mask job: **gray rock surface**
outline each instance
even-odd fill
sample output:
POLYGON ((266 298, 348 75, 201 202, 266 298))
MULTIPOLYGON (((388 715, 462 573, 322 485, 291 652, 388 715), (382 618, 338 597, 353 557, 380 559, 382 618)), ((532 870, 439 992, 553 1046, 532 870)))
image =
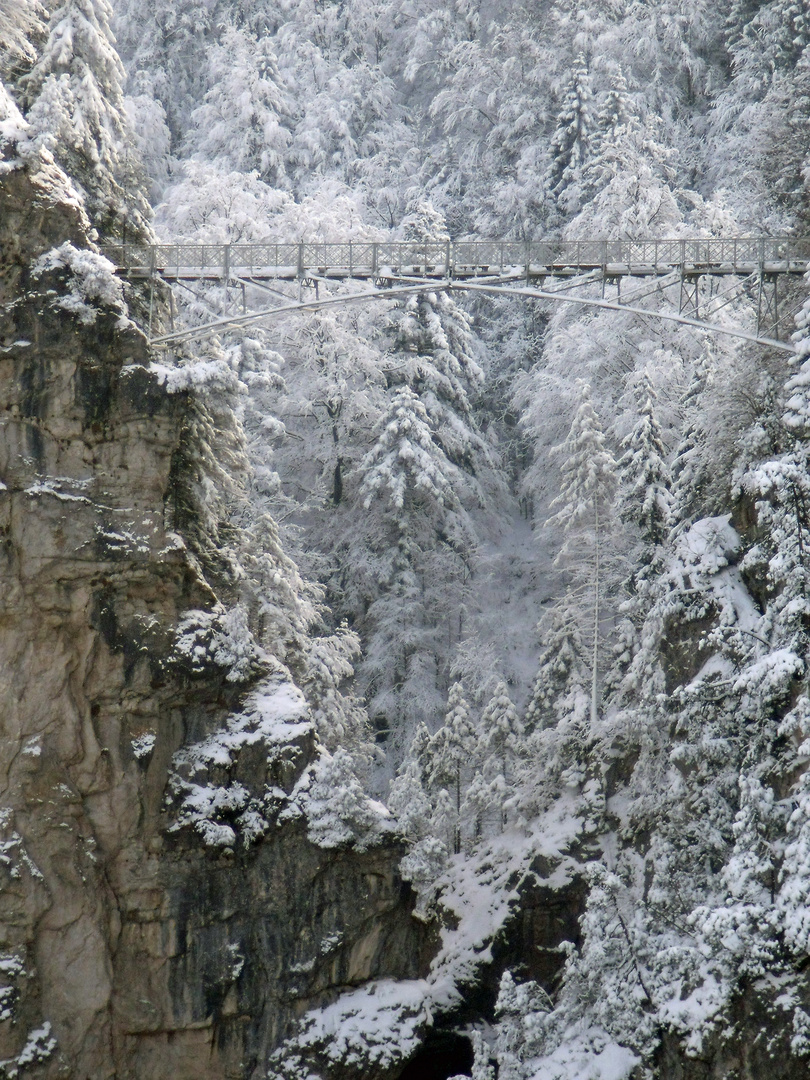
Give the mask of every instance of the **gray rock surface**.
POLYGON ((59 171, 37 162, 4 174, 0 191, 0 778, 0 1074, 97 1080, 262 1077, 265 1057, 306 1008, 377 975, 414 976, 424 963, 421 925, 411 918, 412 898, 395 871, 402 852, 394 845, 364 853, 320 850, 307 841, 302 823, 289 823, 249 852, 209 854, 193 834, 168 834, 164 799, 170 758, 191 732, 212 730, 239 701, 220 671, 192 677, 167 662, 177 618, 187 608, 210 609, 217 597, 175 530, 173 473, 183 437, 186 394, 169 395, 152 374, 144 336, 108 304, 87 322, 65 309, 66 271, 31 272, 39 256, 69 240, 81 252, 88 247, 87 222, 59 171), (154 734, 152 751, 137 756, 133 745, 154 734))

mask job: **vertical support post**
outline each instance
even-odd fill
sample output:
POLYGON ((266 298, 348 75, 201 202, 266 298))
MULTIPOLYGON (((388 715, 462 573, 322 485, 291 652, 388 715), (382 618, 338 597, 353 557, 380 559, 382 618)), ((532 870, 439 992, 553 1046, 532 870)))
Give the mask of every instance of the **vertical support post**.
POLYGON ((775 338, 779 338, 778 287, 778 275, 774 273, 770 275, 760 274, 757 313, 757 333, 770 332, 775 338))
POLYGON ((378 244, 374 241, 371 246, 372 250, 372 262, 371 269, 373 277, 376 277, 378 266, 378 244))
POLYGON ((445 276, 449 279, 452 275, 451 252, 451 243, 448 238, 445 245, 445 276))
POLYGON ((779 337, 778 291, 778 275, 774 273, 773 278, 773 326, 774 330, 773 335, 778 341, 779 337))
POLYGON ((527 286, 529 285, 530 279, 531 257, 531 242, 527 239, 525 242, 525 277, 527 286))
POLYGON ((230 245, 229 243, 224 246, 223 261, 223 287, 226 304, 228 300, 228 283, 230 275, 230 245))
POLYGON ((352 278, 353 276, 353 252, 352 241, 350 240, 348 245, 349 247, 349 277, 352 278))
POLYGON ((297 275, 300 281, 304 275, 304 243, 300 241, 298 245, 297 262, 297 275))
POLYGON ((246 314, 246 289, 244 281, 239 282, 241 286, 242 300, 242 309, 243 315, 246 314))
MULTIPOLYGON (((147 339, 151 342, 152 332, 153 311, 154 305, 154 276, 150 276, 150 288, 149 309, 148 326, 147 339)), ((154 252, 151 259, 154 263, 154 252)))
POLYGON ((169 290, 170 314, 170 328, 172 332, 175 330, 175 306, 173 289, 170 285, 169 290))

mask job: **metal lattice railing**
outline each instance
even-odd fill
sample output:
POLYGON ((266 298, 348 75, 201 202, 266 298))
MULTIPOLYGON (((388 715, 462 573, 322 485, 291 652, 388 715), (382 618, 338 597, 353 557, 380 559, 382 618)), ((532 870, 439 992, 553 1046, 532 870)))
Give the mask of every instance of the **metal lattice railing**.
POLYGON ((407 242, 281 243, 213 245, 167 244, 148 246, 129 244, 106 245, 102 251, 121 271, 170 277, 193 276, 258 276, 301 277, 309 275, 377 277, 414 274, 427 276, 466 277, 518 268, 534 276, 556 273, 576 273, 599 269, 610 275, 668 272, 679 269, 686 273, 750 273, 758 269, 774 273, 800 273, 810 264, 810 238, 746 237, 740 238, 538 241, 525 243, 513 241, 407 242))

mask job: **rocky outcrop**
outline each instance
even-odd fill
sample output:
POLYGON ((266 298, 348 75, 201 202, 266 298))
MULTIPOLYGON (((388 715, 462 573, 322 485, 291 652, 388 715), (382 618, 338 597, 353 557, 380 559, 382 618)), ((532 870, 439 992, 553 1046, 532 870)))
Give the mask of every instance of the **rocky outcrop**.
POLYGON ((171 662, 173 630, 184 610, 212 608, 216 596, 184 544, 173 501, 189 403, 187 393, 169 394, 150 370, 145 338, 125 314, 119 286, 96 256, 88 255, 88 224, 67 180, 53 166, 39 159, 10 166, 0 187, 0 728, 0 1075, 104 1079, 264 1076, 266 1056, 306 1009, 372 977, 418 975, 423 950, 408 891, 395 871, 401 853, 395 843, 363 853, 346 849, 327 852, 309 843, 301 821, 277 828, 250 850, 208 852, 191 832, 168 833, 164 802, 170 762, 179 745, 213 730, 239 701, 238 690, 217 670, 189 673, 171 662))

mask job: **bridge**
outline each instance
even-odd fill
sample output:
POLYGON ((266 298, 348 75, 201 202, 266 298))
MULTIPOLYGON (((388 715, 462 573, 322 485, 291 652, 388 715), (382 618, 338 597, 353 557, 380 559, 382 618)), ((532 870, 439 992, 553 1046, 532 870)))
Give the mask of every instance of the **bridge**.
POLYGON ((779 281, 804 275, 810 264, 810 239, 790 237, 741 237, 617 240, 469 241, 451 242, 355 241, 340 243, 315 243, 107 245, 101 249, 123 276, 171 282, 215 282, 242 287, 242 314, 153 337, 152 344, 164 347, 290 312, 420 291, 427 286, 463 291, 484 291, 642 313, 770 345, 792 353, 784 301, 786 289, 779 281), (737 328, 709 320, 741 294, 756 302, 756 329, 737 328), (318 285, 350 280, 371 282, 373 288, 321 300, 318 285), (276 306, 248 313, 245 298, 250 286, 274 296, 276 306), (271 287, 270 283, 298 282, 298 300, 271 287), (668 307, 638 307, 643 297, 665 297, 668 307), (652 279, 627 292, 628 279, 652 279), (314 289, 315 299, 303 299, 304 286, 314 289), (718 289, 717 278, 731 282, 718 289), (700 283, 709 279, 709 293, 700 283))

